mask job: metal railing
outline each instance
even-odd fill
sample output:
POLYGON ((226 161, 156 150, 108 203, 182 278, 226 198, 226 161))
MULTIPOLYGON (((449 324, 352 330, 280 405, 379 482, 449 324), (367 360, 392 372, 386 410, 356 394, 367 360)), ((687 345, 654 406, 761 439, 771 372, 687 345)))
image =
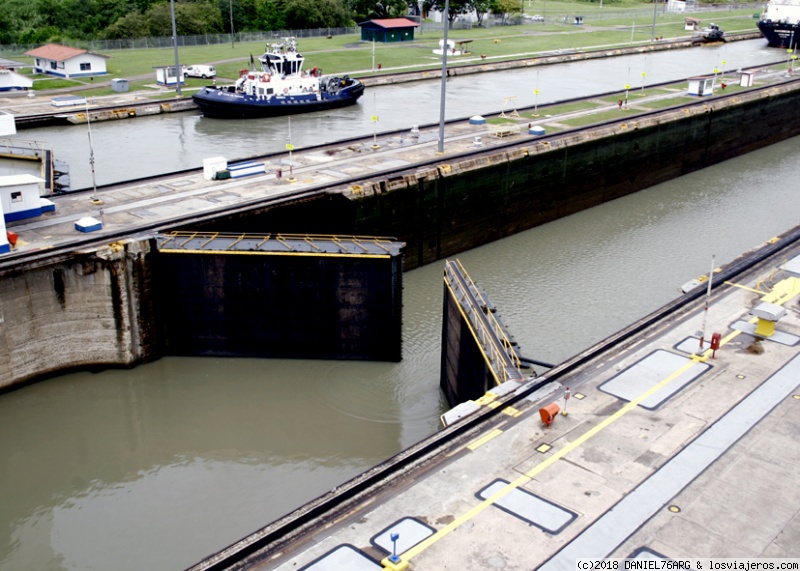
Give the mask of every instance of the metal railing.
POLYGON ((49 144, 44 142, 13 139, 0 139, 0 156, 7 158, 41 160, 46 151, 50 150, 49 144))
POLYGON ((497 384, 510 380, 519 380, 524 376, 520 371, 522 365, 505 328, 490 309, 491 303, 471 279, 459 261, 452 262, 448 260, 445 263, 445 280, 462 309, 463 313, 470 323, 476 338, 492 371, 497 384), (480 307, 488 308, 483 312, 480 307))

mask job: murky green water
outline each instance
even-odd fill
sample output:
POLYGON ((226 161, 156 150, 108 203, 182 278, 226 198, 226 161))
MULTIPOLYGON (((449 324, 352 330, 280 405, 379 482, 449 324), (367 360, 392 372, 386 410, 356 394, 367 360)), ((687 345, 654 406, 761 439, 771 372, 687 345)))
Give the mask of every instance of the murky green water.
MULTIPOLYGON (((181 569, 225 546, 437 430, 444 402, 438 389, 442 264, 435 264, 404 275, 404 361, 398 364, 345 362, 194 358, 168 358, 133 370, 65 375, 0 396, 0 570, 181 569)), ((800 205, 793 179, 800 158, 796 139, 458 256, 472 277, 488 291, 527 356, 557 363, 676 297, 683 283, 706 272, 713 252, 721 264, 799 223, 800 205)))

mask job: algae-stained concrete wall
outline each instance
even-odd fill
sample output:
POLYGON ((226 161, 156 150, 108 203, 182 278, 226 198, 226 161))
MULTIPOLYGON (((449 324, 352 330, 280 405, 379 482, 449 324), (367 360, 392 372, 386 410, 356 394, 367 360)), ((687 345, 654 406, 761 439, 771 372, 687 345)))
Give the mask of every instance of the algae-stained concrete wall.
POLYGON ((266 228, 276 232, 393 236, 407 244, 404 254, 404 269, 412 269, 614 199, 800 134, 800 114, 795 113, 800 86, 787 84, 728 98, 692 102, 696 104, 614 123, 537 138, 526 137, 512 148, 452 159, 437 165, 330 190, 328 195, 277 206, 266 205, 205 224, 184 229, 229 232, 259 232, 266 228))
POLYGON ((60 373, 69 369, 114 366, 131 366, 146 359, 152 353, 155 342, 150 287, 151 278, 148 260, 150 247, 147 241, 129 241, 100 249, 18 266, 0 273, 0 389, 50 374, 60 373))
POLYGON ((392 235, 407 243, 405 265, 408 270, 614 199, 800 134, 800 117, 796 112, 797 90, 779 86, 768 91, 667 111, 661 114, 521 143, 512 149, 467 158, 390 179, 368 183, 348 193, 356 210, 355 216, 340 216, 355 221, 354 233, 392 235))

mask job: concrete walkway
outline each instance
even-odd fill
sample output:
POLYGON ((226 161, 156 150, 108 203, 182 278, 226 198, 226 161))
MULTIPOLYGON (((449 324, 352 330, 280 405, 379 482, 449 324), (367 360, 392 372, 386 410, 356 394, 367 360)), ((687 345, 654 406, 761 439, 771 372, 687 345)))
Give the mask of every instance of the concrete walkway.
MULTIPOLYGON (((800 279, 779 267, 788 258, 800 266, 799 248, 738 284, 730 284, 713 295, 706 330, 722 333, 720 350, 700 349, 696 332, 702 327, 702 300, 650 329, 627 348, 585 366, 478 429, 419 469, 386 485, 377 496, 324 525, 311 525, 303 536, 275 553, 267 551, 253 568, 281 570, 378 569, 437 571, 448 569, 575 570, 577 559, 644 556, 651 558, 723 557, 798 557, 800 541, 800 438, 800 279), (747 313, 761 300, 780 304, 789 312, 775 327, 792 341, 788 344, 754 336, 729 327, 739 319, 753 320, 747 313), (549 429, 542 424, 537 409, 553 401, 564 410, 564 386, 571 388, 566 415, 559 414, 549 429), (390 561, 396 533, 398 563, 390 561), (655 406, 643 407, 645 400, 655 397, 655 406)), ((491 407, 494 399, 488 394, 481 404, 491 407)))

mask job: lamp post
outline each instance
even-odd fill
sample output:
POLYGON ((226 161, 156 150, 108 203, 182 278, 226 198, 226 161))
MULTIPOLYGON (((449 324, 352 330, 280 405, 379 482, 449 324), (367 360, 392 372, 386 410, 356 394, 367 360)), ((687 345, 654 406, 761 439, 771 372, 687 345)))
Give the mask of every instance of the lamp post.
POLYGON ((654 12, 652 28, 651 37, 651 41, 655 41, 655 30, 657 14, 657 0, 654 0, 654 12))
POLYGON ((290 114, 287 118, 288 120, 288 135, 286 141, 286 148, 289 153, 289 177, 286 179, 290 182, 294 182, 295 180, 293 176, 293 169, 292 152, 295 148, 291 141, 292 141, 291 116, 290 114))
POLYGON ((90 119, 90 114, 89 110, 88 99, 86 101, 86 111, 88 135, 90 151, 90 156, 89 160, 91 168, 92 180, 92 186, 93 190, 91 198, 92 202, 97 200, 97 193, 95 173, 95 163, 91 130, 90 119))
POLYGON ((177 96, 181 96, 181 77, 180 79, 181 72, 179 62, 179 56, 177 40, 177 34, 175 13, 174 0, 170 0, 171 10, 172 29, 175 63, 176 85, 177 96))
POLYGON ((645 57, 644 60, 643 70, 641 73, 642 80, 641 85, 641 89, 640 96, 644 96, 644 90, 645 82, 647 74, 646 70, 647 68, 647 57, 645 57))
POLYGON ((443 54, 441 78, 440 111, 439 130, 438 153, 444 153, 444 137, 445 115, 446 81, 447 83, 447 64, 449 16, 449 0, 445 0, 444 23, 444 37, 442 49, 443 54))
POLYGON ((232 4, 232 0, 229 0, 229 4, 230 26, 231 40, 232 50, 234 47, 234 28, 233 19, 232 4))

